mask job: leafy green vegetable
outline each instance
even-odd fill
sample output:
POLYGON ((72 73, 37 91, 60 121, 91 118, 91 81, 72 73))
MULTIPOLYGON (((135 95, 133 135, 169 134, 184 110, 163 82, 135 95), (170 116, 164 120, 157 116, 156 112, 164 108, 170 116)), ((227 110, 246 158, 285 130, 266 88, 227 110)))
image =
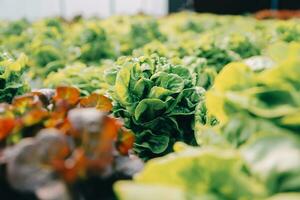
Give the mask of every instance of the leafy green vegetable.
POLYGON ((259 200, 272 199, 297 199, 299 196, 299 172, 300 167, 299 156, 300 151, 299 140, 293 136, 287 133, 273 134, 268 134, 264 133, 245 146, 241 151, 228 148, 205 147, 199 148, 194 148, 181 144, 175 144, 176 153, 173 153, 161 158, 157 158, 148 162, 143 170, 135 176, 133 181, 120 181, 115 184, 115 190, 120 200, 139 199, 143 200, 149 199, 149 195, 154 194, 157 199, 162 199, 169 195, 172 200, 180 200, 199 199, 203 200, 252 199, 259 200))
POLYGON ((7 24, 5 24, 5 25, 1 31, 1 35, 2 34, 6 36, 16 35, 20 35, 22 32, 28 28, 29 22, 27 20, 23 19, 15 21, 14 21, 7 24))
POLYGON ((157 22, 153 20, 144 20, 142 21, 138 21, 131 24, 130 30, 127 36, 126 37, 131 42, 127 42, 126 46, 123 46, 123 47, 122 51, 126 54, 130 53, 135 49, 143 46, 148 43, 152 41, 164 41, 166 40, 166 36, 162 34, 160 30, 157 22))
MULTIPOLYGON (((285 50, 282 56, 283 60, 276 60, 277 65, 270 68, 266 68, 262 71, 254 71, 248 66, 243 63, 232 63, 224 67, 217 77, 211 90, 207 92, 206 97, 205 104, 198 107, 196 117, 196 122, 195 126, 196 130, 197 142, 203 146, 217 146, 225 148, 231 147, 236 147, 241 153, 250 174, 263 184, 270 195, 275 195, 269 199, 283 198, 282 199, 297 198, 297 194, 288 194, 288 192, 298 192, 300 188, 300 150, 299 123, 298 117, 299 113, 299 74, 298 68, 300 65, 300 44, 292 43, 288 45, 282 45, 285 50), (216 116, 220 123, 216 125, 210 123, 210 116, 216 116)), ((274 51, 269 55, 273 56, 279 53, 274 51)))
POLYGON ((162 199, 169 194, 171 199, 177 200, 201 199, 205 200, 246 199, 260 199, 266 195, 263 185, 250 176, 244 171, 242 160, 238 153, 232 150, 209 149, 203 149, 187 147, 179 147, 184 149, 179 152, 173 153, 161 158, 157 158, 152 160, 147 163, 143 171, 136 175, 133 182, 125 181, 119 182, 114 186, 120 200, 129 200, 135 193, 134 199, 141 199, 139 200, 149 199, 149 194, 155 194, 156 199, 162 199))
POLYGON ((239 59, 238 55, 237 55, 230 51, 226 49, 223 49, 212 43, 212 44, 207 45, 200 47, 196 53, 196 56, 199 57, 207 59, 207 64, 209 67, 213 67, 218 72, 227 64, 235 60, 237 60, 239 59))
POLYGON ((300 45, 291 43, 287 49, 285 59, 280 62, 276 66, 261 72, 254 72, 247 65, 240 63, 233 63, 226 66, 217 77, 212 90, 208 91, 206 95, 206 105, 209 113, 217 118, 220 122, 220 127, 221 131, 227 138, 230 142, 237 146, 241 145, 249 139, 254 132, 271 129, 279 133, 282 128, 293 132, 297 134, 300 127, 299 112, 299 70, 300 62, 299 58, 300 52, 300 45))
MULTIPOLYGON (((179 140, 192 145, 200 145, 201 149, 188 148, 184 151, 157 160, 149 161, 144 171, 137 175, 133 182, 124 182, 117 184, 116 188, 121 199, 177 199, 225 200, 230 199, 279 200, 299 199, 300 183, 299 145, 300 117, 300 28, 298 19, 284 20, 257 20, 251 16, 222 16, 184 12, 157 19, 146 15, 126 16, 114 16, 107 19, 83 19, 79 18, 69 21, 58 18, 49 18, 31 22, 21 20, 12 22, 0 21, 0 52, 8 52, 15 57, 20 57, 17 61, 5 54, 0 54, 0 102, 10 102, 15 95, 23 94, 29 88, 23 78, 29 79, 33 88, 48 87, 56 87, 62 85, 73 86, 80 89, 60 87, 53 103, 51 97, 53 90, 43 90, 44 96, 35 91, 22 97, 16 98, 12 104, 16 107, 16 120, 12 119, 11 105, 1 104, 0 137, 11 143, 15 143, 22 137, 18 134, 9 134, 24 126, 25 135, 34 135, 45 119, 48 109, 58 109, 45 124, 65 130, 70 128, 70 121, 66 119, 66 103, 61 103, 60 98, 67 99, 76 107, 95 107, 109 113, 112 105, 107 97, 95 93, 110 93, 114 105, 113 114, 123 119, 126 126, 134 131, 136 137, 134 151, 145 160, 172 152, 174 143, 179 140), (115 67, 111 68, 118 57, 123 55, 133 56, 119 58, 115 67), (31 67, 29 73, 24 73, 27 65, 31 67), (36 111, 38 105, 49 105, 36 111), (79 98, 80 94, 84 96, 93 93, 90 97, 79 98), (22 54, 28 55, 28 62, 22 54)), ((113 138, 119 150, 126 153, 133 142, 133 135, 113 138)), ((78 110, 76 116, 80 122, 87 120, 82 114, 82 110, 78 110)), ((185 148, 176 145, 175 149, 185 148)), ((101 162, 106 159, 101 155, 101 162)), ((69 153, 65 159, 72 157, 69 153)), ((77 175, 82 174, 80 168, 77 175)))
POLYGON ((23 94, 24 93, 29 90, 29 87, 25 80, 23 76, 26 68, 27 58, 24 54, 21 54, 17 60, 15 60, 11 57, 8 55, 4 53, 5 54, 0 54, 0 103, 3 102, 11 102, 14 96, 23 94))
POLYGON ((59 68, 63 68, 65 65, 65 61, 63 61, 63 58, 61 53, 60 50, 55 47, 51 45, 47 45, 39 47, 33 51, 33 57, 32 55, 33 61, 32 65, 38 66, 41 68, 36 69, 36 73, 38 73, 40 75, 47 75, 51 72, 53 71, 54 72, 58 70, 59 68))
POLYGON ((93 92, 104 93, 108 86, 105 82, 103 77, 104 67, 100 67, 90 66, 88 67, 83 64, 77 63, 79 64, 72 65, 53 73, 49 74, 47 78, 45 79, 44 84, 46 87, 55 88, 59 86, 65 85, 66 86, 74 86, 80 89, 81 94, 84 95, 88 95, 92 93, 93 92))
POLYGON ((249 166, 253 174, 255 174, 259 179, 263 181, 268 188, 272 193, 276 192, 280 192, 299 191, 300 189, 300 138, 283 131, 279 134, 266 134, 260 133, 261 135, 254 140, 247 144, 243 148, 243 152, 245 159, 249 166))
POLYGON ((110 39, 108 35, 104 29, 101 26, 94 22, 89 22, 80 27, 78 31, 77 29, 75 35, 71 42, 72 42, 71 46, 75 46, 72 48, 77 48, 80 50, 78 54, 76 59, 78 59, 83 62, 88 63, 95 62, 93 63, 98 63, 102 59, 114 58, 116 55, 116 51, 112 41, 110 39))
POLYGON ((185 66, 188 66, 191 71, 193 71, 196 75, 196 85, 202 87, 206 89, 208 89, 212 86, 215 79, 217 75, 217 70, 214 68, 208 66, 207 63, 207 59, 203 58, 199 58, 194 56, 187 56, 183 58, 182 61, 185 66))
POLYGON ((287 42, 300 41, 300 26, 298 21, 289 21, 289 22, 282 23, 284 22, 279 22, 276 27, 276 33, 278 37, 282 40, 287 42))
POLYGON ((254 41, 253 42, 249 36, 248 36, 236 33, 230 35, 226 38, 224 40, 226 41, 224 41, 226 48, 233 51, 238 54, 243 58, 246 58, 254 56, 259 55, 261 54, 259 45, 254 41))
POLYGON ((124 118, 126 126, 132 130, 136 136, 136 140, 134 149, 137 154, 144 159, 147 159, 168 153, 172 151, 172 147, 175 141, 184 141, 190 144, 195 143, 192 127, 195 110, 195 108, 200 99, 201 94, 195 84, 192 73, 186 68, 182 66, 170 64, 166 59, 154 56, 136 58, 130 57, 124 57, 119 59, 116 64, 119 71, 114 69, 107 73, 110 75, 109 81, 112 86, 112 91, 111 95, 115 102, 115 106, 113 110, 116 116, 124 118))

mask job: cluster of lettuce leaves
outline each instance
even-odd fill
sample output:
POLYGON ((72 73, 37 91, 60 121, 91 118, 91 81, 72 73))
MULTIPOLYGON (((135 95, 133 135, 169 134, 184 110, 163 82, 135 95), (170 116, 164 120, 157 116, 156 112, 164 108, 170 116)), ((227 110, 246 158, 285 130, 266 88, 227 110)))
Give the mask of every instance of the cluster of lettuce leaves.
MULTIPOLYGON (((59 70, 54 73, 50 73, 44 81, 43 83, 45 87, 55 88, 59 86, 72 86, 78 88, 80 91, 81 95, 86 96, 94 92, 104 94, 108 87, 107 83, 105 82, 104 75, 105 66, 87 66, 81 63, 76 63, 59 70)), ((109 64, 111 63, 106 63, 109 64)))
POLYGON ((149 161, 143 171, 137 174, 133 181, 121 181, 114 186, 120 200, 132 200, 136 199, 143 200, 152 199, 191 200, 195 199, 204 200, 225 200, 229 199, 236 200, 244 199, 255 200, 295 200, 300 198, 300 175, 299 98, 299 89, 300 43, 287 44, 281 43, 271 46, 269 54, 276 62, 274 66, 263 70, 255 71, 249 66, 241 62, 231 63, 225 67, 216 78, 213 86, 206 94, 206 99, 197 106, 195 128, 197 140, 200 147, 189 147, 180 143, 174 145, 175 152, 161 158, 157 158, 149 161))
POLYGON ((32 68, 31 72, 35 76, 43 77, 52 72, 64 67, 67 61, 67 57, 66 53, 68 52, 64 44, 64 37, 65 37, 63 24, 62 24, 60 19, 56 18, 49 19, 43 20, 37 22, 31 26, 28 26, 27 29, 23 30, 20 35, 20 41, 15 40, 19 38, 12 38, 11 45, 15 43, 22 42, 23 44, 18 48, 15 47, 14 50, 20 51, 25 53, 28 55, 29 59, 28 65, 32 68), (31 41, 30 43, 27 41, 31 41))
POLYGON ((92 19, 78 19, 68 22, 58 18, 45 19, 31 23, 25 20, 10 22, 0 22, 0 50, 8 51, 13 55, 27 54, 29 59, 22 55, 16 60, 1 53, 0 60, 0 102, 10 102, 13 97, 27 91, 28 87, 23 78, 26 62, 30 67, 30 78, 45 77, 44 86, 53 88, 62 85, 70 85, 79 88, 82 96, 95 92, 104 93, 110 90, 114 103, 113 114, 124 119, 125 125, 135 133, 136 138, 134 150, 144 160, 164 155, 173 151, 173 144, 178 141, 193 145, 197 143, 200 147, 195 148, 175 145, 176 152, 161 158, 150 160, 143 171, 131 182, 121 182, 116 185, 116 190, 120 199, 141 200, 145 199, 208 200, 246 199, 291 200, 300 199, 300 143, 299 139, 300 123, 299 105, 300 24, 298 19, 283 21, 275 20, 257 21, 253 17, 239 16, 219 16, 207 14, 179 13, 159 19, 154 19, 147 16, 115 16, 104 20, 92 19), (122 57, 116 62, 116 66, 104 74, 104 70, 110 67, 104 63, 107 58, 113 62, 121 55, 130 55, 134 57, 122 57), (286 42, 274 45, 270 45, 277 42, 286 42))
POLYGON ((11 102, 14 96, 20 95, 28 91, 29 87, 25 80, 24 75, 26 69, 27 57, 23 54, 22 54, 16 59, 6 53, 0 53, 0 103, 5 102, 11 102))
MULTIPOLYGON (((69 21, 59 18, 47 18, 32 22, 21 20, 12 22, 0 21, 0 49, 16 56, 24 52, 28 57, 28 66, 30 66, 29 79, 33 79, 34 87, 41 87, 41 82, 52 73, 60 74, 59 70, 71 66, 76 66, 79 61, 86 65, 101 66, 105 60, 109 59, 113 62, 123 55, 146 56, 156 54, 169 59, 171 63, 192 66, 201 78, 199 84, 206 89, 210 88, 217 73, 227 64, 233 61, 240 60, 254 56, 262 55, 266 46, 275 41, 283 41, 288 42, 299 41, 300 31, 298 20, 280 21, 276 20, 268 21, 257 21, 253 17, 227 16, 220 16, 208 14, 200 14, 184 12, 160 18, 155 18, 143 15, 131 16, 115 16, 102 20, 94 18, 90 19, 77 18, 69 21)), ((74 79, 69 76, 70 82, 77 84, 76 75, 74 79)))
POLYGON ((89 21, 91 22, 84 23, 79 27, 74 27, 75 34, 69 42, 69 46, 73 48, 75 53, 77 48, 78 52, 75 54, 73 59, 87 63, 99 63, 103 59, 109 59, 116 58, 116 51, 113 42, 109 37, 105 29, 99 25, 99 23, 93 21, 89 21))
POLYGON ((125 125, 135 133, 136 139, 134 147, 134 151, 142 158, 146 160, 153 157, 164 155, 172 151, 173 144, 177 141, 183 141, 189 144, 195 144, 194 132, 192 127, 196 105, 201 99, 201 88, 197 87, 194 74, 190 70, 183 66, 170 64, 166 58, 154 56, 132 57, 122 57, 116 63, 116 67, 108 71, 106 75, 108 83, 111 85, 111 94, 115 104, 113 110, 115 115, 124 119, 125 125))
POLYGON ((128 53, 130 54, 134 49, 139 48, 152 41, 159 41, 163 42, 167 39, 165 35, 161 33, 157 21, 153 20, 142 20, 144 21, 140 21, 132 23, 131 26, 130 31, 129 31, 127 36, 126 37, 129 41, 126 42, 127 46, 128 49, 125 51, 123 50, 125 54, 128 53))
POLYGON ((292 43, 289 45, 283 43, 271 46, 270 49, 278 49, 271 52, 273 57, 278 60, 274 67, 258 72, 253 71, 250 67, 243 63, 238 62, 227 65, 216 78, 213 88, 206 93, 206 105, 210 114, 214 115, 220 122, 224 134, 230 143, 238 147, 251 138, 252 134, 260 130, 268 130, 272 127, 296 133, 300 130, 299 121, 299 83, 300 49, 299 43, 292 43), (278 55, 280 49, 282 55, 278 55))
POLYGON ((143 170, 135 176, 133 181, 120 181, 115 184, 115 190, 120 200, 142 200, 159 199, 182 200, 229 200, 239 200, 243 199, 248 200, 294 200, 299 199, 300 195, 299 190, 299 172, 299 156, 299 140, 281 135, 273 136, 271 132, 270 135, 259 138, 239 151, 231 148, 207 147, 187 147, 180 144, 175 145, 176 152, 163 157, 154 159, 148 162, 143 170), (269 144, 274 142, 274 146, 269 144))

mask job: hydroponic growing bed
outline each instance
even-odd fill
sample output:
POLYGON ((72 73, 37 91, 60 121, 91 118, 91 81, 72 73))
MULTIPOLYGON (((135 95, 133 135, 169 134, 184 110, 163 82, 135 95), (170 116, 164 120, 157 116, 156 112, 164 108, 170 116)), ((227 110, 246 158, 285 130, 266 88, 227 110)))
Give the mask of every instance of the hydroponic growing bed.
POLYGON ((44 19, 32 23, 24 20, 0 23, 0 196, 5 199, 43 199, 47 200, 62 199, 186 200, 300 200, 300 20, 294 19, 285 21, 275 20, 259 21, 250 16, 220 16, 208 14, 179 13, 158 19, 145 16, 115 16, 104 20, 75 18, 72 22, 57 18, 44 19))

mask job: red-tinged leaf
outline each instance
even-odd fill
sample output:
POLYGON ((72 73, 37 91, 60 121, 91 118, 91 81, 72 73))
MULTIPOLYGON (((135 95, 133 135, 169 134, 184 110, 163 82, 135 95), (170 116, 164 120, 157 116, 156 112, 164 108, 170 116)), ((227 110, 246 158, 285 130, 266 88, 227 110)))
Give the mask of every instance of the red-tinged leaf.
POLYGON ((94 107, 99 110, 106 112, 110 112, 112 108, 112 103, 110 99, 105 96, 98 94, 94 93, 89 96, 81 99, 80 101, 80 105, 83 107, 94 107))
POLYGON ((49 119, 44 123, 45 127, 50 128, 56 128, 63 132, 64 133, 69 133, 71 129, 71 125, 67 118, 67 111, 63 110, 59 111, 55 111, 51 113, 49 119))
POLYGON ((117 150, 123 155, 128 155, 129 150, 133 148, 133 146, 135 139, 134 134, 130 131, 123 128, 123 129, 120 130, 118 135, 118 139, 116 143, 117 150))
POLYGON ((61 86, 56 89, 56 93, 53 98, 54 101, 58 104, 63 101, 63 102, 67 102, 69 105, 73 106, 77 104, 79 100, 80 96, 80 94, 79 90, 73 87, 71 87, 61 86))
POLYGON ((71 135, 70 130, 71 132, 71 125, 68 119, 66 118, 64 118, 64 121, 55 127, 64 133, 70 135, 71 135))
POLYGON ((31 111, 30 111, 23 116, 22 117, 21 119, 23 124, 26 126, 31 126, 40 122, 48 117, 48 111, 47 111, 44 109, 36 109, 31 111))
POLYGON ((15 126, 15 120, 12 118, 0 118, 0 141, 7 137, 13 130, 15 126))
POLYGON ((53 128, 57 126, 59 124, 63 122, 66 115, 65 112, 53 112, 50 114, 50 118, 45 122, 45 126, 49 128, 53 128))
POLYGON ((33 95, 23 95, 25 96, 21 96, 14 98, 14 99, 12 103, 13 109, 14 112, 21 115, 25 113, 27 111, 31 109, 38 108, 42 108, 43 106, 42 102, 41 102, 37 96, 33 95))
POLYGON ((114 150, 114 144, 117 139, 118 132, 122 125, 118 120, 114 118, 106 117, 103 122, 103 127, 100 134, 99 135, 99 141, 97 149, 98 150, 94 153, 100 158, 107 158, 107 162, 110 162, 110 157, 114 156, 112 154, 114 150))
POLYGON ((82 149, 76 149, 71 157, 66 160, 54 160, 52 163, 52 165, 57 172, 63 177, 65 181, 69 183, 73 183, 79 177, 84 175, 86 170, 87 162, 84 152, 82 149))
POLYGON ((118 120, 114 118, 108 117, 106 117, 104 121, 104 126, 101 133, 101 140, 109 141, 109 140, 114 141, 118 140, 117 139, 119 129, 122 127, 122 123, 118 120))

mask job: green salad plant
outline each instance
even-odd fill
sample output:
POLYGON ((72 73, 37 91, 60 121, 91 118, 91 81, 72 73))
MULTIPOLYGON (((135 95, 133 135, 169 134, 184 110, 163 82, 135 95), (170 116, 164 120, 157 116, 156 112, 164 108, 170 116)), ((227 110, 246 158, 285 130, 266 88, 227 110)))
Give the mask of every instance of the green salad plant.
POLYGON ((107 69, 103 66, 87 66, 81 63, 76 63, 66 67, 55 72, 49 74, 43 83, 45 87, 51 88, 55 88, 62 85, 67 86, 71 86, 75 87, 79 89, 82 95, 86 96, 94 92, 99 93, 103 93, 107 92, 108 86, 104 79, 104 70, 107 69))
POLYGON ((124 57, 119 59, 116 63, 116 67, 108 72, 106 76, 108 81, 111 86, 112 93, 111 94, 115 105, 113 109, 115 115, 124 119, 125 125, 135 133, 136 139, 134 147, 134 151, 141 157, 146 160, 150 158, 163 155, 172 151, 173 144, 177 141, 183 141, 189 144, 195 144, 195 140, 192 127, 196 104, 201 100, 203 89, 196 86, 194 75, 185 66, 170 64, 166 58, 154 56, 134 57, 124 57))
POLYGON ((237 147, 247 141, 257 131, 267 129, 285 129, 292 132, 297 133, 300 127, 299 119, 299 90, 298 85, 299 80, 300 52, 300 45, 296 43, 291 44, 281 46, 285 51, 284 59, 275 66, 258 72, 254 71, 244 63, 232 63, 226 66, 217 77, 211 90, 206 93, 206 105, 209 113, 217 118, 220 122, 221 129, 229 141, 237 147))
POLYGON ((0 56, 0 103, 5 102, 11 102, 14 96, 20 95, 28 91, 29 87, 25 80, 24 74, 27 67, 27 57, 23 54, 22 54, 16 59, 15 59, 6 53, 1 53, 0 56))
POLYGON ((294 137, 283 134, 274 135, 270 132, 266 132, 245 146, 240 150, 233 149, 229 147, 225 148, 217 147, 189 147, 180 143, 174 144, 175 152, 160 158, 156 158, 146 163, 144 169, 134 177, 133 181, 120 181, 116 183, 114 188, 119 200, 143 200, 158 199, 181 200, 243 200, 271 200, 275 199, 286 200, 295 200, 300 198, 299 188, 300 162, 300 140, 294 137))

